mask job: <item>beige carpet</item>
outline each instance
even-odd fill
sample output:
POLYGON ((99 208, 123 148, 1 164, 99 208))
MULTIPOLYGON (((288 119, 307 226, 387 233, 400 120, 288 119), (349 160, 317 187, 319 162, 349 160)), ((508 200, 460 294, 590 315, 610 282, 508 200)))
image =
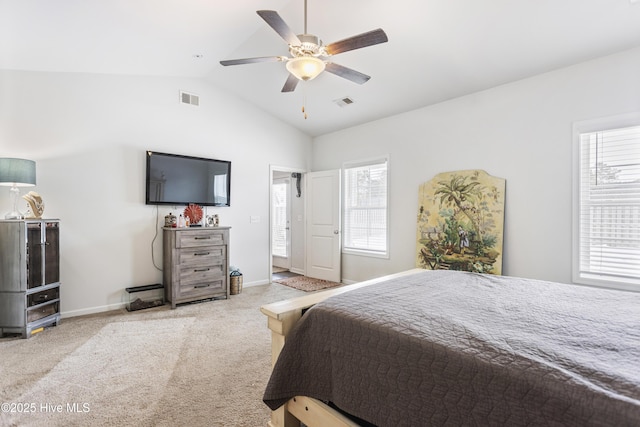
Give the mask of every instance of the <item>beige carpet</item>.
POLYGON ((245 288, 242 293, 225 300, 185 305, 172 310, 167 306, 134 312, 118 311, 104 314, 64 319, 59 326, 48 329, 27 340, 12 338, 0 338, 0 403, 9 403, 16 412, 0 411, 0 426, 173 426, 177 425, 253 427, 266 425, 270 412, 260 399, 270 372, 270 334, 266 326, 266 319, 259 311, 260 305, 301 295, 300 291, 274 284, 245 288))
POLYGON ((306 277, 307 276, 296 276, 292 277, 279 279, 274 280, 274 282, 296 289, 301 290, 307 292, 311 292, 323 289, 341 286, 341 284, 335 282, 324 280, 306 277))

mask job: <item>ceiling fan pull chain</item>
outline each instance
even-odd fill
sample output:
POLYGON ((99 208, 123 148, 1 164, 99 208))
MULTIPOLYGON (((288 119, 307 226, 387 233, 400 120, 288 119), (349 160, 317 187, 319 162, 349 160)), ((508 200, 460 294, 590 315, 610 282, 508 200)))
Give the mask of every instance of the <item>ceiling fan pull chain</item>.
POLYGON ((303 96, 303 101, 302 110, 303 116, 305 120, 309 117, 307 115, 305 105, 306 107, 306 93, 304 93, 303 96))

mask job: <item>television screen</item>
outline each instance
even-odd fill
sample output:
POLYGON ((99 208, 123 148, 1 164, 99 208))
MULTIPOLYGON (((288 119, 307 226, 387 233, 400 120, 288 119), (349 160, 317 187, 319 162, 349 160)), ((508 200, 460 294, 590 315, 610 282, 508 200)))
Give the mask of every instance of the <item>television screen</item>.
POLYGON ((230 192, 231 162, 227 161, 147 151, 146 170, 146 205, 187 205, 192 203, 204 206, 230 206, 230 192))

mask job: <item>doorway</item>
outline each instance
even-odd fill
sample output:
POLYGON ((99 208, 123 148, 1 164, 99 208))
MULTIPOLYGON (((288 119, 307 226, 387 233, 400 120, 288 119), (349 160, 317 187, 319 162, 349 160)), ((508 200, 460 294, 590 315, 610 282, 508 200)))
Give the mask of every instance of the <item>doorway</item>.
POLYGON ((285 271, 289 271, 291 267, 291 259, 290 255, 291 249, 291 195, 290 186, 291 180, 288 174, 281 176, 282 172, 275 172, 272 184, 271 215, 271 241, 272 265, 274 273, 285 271))
POLYGON ((270 275, 272 279, 305 274, 305 215, 303 183, 304 177, 304 171, 293 168, 271 166, 270 171, 270 275))

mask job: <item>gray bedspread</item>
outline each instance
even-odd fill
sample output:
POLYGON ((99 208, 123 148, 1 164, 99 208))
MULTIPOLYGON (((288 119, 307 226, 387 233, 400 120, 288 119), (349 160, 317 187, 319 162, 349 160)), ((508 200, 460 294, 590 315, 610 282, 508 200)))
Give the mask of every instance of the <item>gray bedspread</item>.
POLYGON ((264 402, 273 410, 295 395, 304 395, 331 402, 347 412, 379 426, 412 426, 473 425, 640 426, 640 293, 616 291, 524 279, 460 272, 426 271, 331 297, 310 309, 289 335, 264 394, 264 402))

